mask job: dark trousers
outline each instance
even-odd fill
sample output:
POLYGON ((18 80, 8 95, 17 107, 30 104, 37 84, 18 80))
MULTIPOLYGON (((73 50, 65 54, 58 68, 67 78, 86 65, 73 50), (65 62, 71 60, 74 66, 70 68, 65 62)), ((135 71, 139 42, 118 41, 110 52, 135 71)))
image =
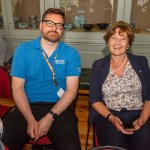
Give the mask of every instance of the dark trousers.
MULTIPOLYGON (((125 135, 118 131, 117 130, 113 124, 100 115, 95 119, 95 124, 96 132, 98 139, 99 144, 101 145, 105 145, 118 146, 124 148, 128 150, 150 150, 150 119, 142 126, 140 130, 136 131, 135 132, 133 135, 125 135)), ((138 111, 121 111, 123 112, 114 111, 110 110, 112 114, 119 117, 122 121, 132 121, 136 119, 137 118, 139 118, 141 111, 137 110, 138 111)))
MULTIPOLYGON (((73 108, 71 106, 65 110, 53 123, 48 133, 47 134, 54 146, 55 150, 81 150, 81 148, 79 138, 77 123, 78 121, 73 108)), ((7 115, 3 122, 4 126, 4 132, 3 136, 2 141, 9 149, 10 150, 21 150, 22 148, 30 139, 29 135, 27 133, 27 123, 25 119, 18 109, 16 108, 8 115, 7 115)), ((53 106, 54 105, 49 104, 43 105, 36 104, 32 104, 31 107, 32 112, 38 122, 44 115, 46 115, 53 106)))

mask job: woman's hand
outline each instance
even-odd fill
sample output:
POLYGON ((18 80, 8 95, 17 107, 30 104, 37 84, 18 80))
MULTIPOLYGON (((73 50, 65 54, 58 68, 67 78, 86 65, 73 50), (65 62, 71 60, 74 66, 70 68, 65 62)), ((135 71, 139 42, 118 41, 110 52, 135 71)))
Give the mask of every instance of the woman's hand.
POLYGON ((134 128, 132 129, 125 129, 123 125, 123 123, 120 119, 120 118, 112 115, 109 117, 109 121, 113 123, 113 124, 119 132, 123 132, 121 133, 128 135, 132 135, 134 133, 135 129, 134 128))
POLYGON ((133 123, 135 128, 135 130, 139 130, 146 122, 149 118, 150 116, 150 108, 149 110, 150 106, 150 101, 146 100, 148 101, 145 101, 144 103, 140 117, 141 118, 136 119, 133 123))
POLYGON ((147 119, 141 118, 138 119, 133 122, 133 123, 135 130, 138 130, 146 123, 147 119))
POLYGON ((149 110, 150 106, 150 101, 148 100, 144 102, 144 103, 140 117, 141 118, 139 118, 133 122, 135 129, 135 130, 139 130, 146 122, 149 118, 150 116, 150 108, 149 110))

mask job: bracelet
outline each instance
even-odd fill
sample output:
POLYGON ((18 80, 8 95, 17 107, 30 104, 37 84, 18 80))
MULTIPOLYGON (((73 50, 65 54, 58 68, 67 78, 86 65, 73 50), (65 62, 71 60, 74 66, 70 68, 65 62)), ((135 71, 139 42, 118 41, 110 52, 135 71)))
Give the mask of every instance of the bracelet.
POLYGON ((106 118, 108 120, 110 116, 111 115, 113 114, 109 113, 106 118))

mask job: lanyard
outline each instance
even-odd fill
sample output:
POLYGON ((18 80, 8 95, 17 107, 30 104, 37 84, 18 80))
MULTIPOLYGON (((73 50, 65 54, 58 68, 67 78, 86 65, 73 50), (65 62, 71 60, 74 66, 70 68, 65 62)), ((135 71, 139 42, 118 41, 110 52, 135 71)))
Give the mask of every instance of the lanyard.
MULTIPOLYGON (((46 61, 46 62, 48 65, 50 69, 50 70, 52 73, 53 84, 57 86, 58 84, 57 79, 56 81, 55 73, 53 67, 50 63, 48 59, 48 57, 44 50, 43 49, 42 53, 46 61)), ((57 57, 57 54, 54 58, 55 61, 57 57)))

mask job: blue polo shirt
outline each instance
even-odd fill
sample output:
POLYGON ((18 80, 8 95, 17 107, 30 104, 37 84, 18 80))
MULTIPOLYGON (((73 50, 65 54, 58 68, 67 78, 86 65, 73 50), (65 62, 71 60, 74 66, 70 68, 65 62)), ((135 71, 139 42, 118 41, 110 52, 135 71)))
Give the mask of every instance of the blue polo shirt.
POLYGON ((33 103, 34 102, 56 102, 60 99, 59 98, 57 94, 58 90, 58 88, 62 88, 65 92, 66 88, 66 77, 69 76, 80 76, 81 67, 79 54, 76 49, 60 41, 57 48, 49 58, 49 61, 53 67, 55 74, 56 79, 58 83, 58 87, 57 87, 53 84, 52 73, 42 54, 42 49, 40 43, 40 38, 42 37, 39 37, 35 40, 25 42, 21 44, 17 47, 15 51, 13 60, 12 67, 11 75, 16 77, 25 79, 25 91, 28 98, 29 102, 33 103))

